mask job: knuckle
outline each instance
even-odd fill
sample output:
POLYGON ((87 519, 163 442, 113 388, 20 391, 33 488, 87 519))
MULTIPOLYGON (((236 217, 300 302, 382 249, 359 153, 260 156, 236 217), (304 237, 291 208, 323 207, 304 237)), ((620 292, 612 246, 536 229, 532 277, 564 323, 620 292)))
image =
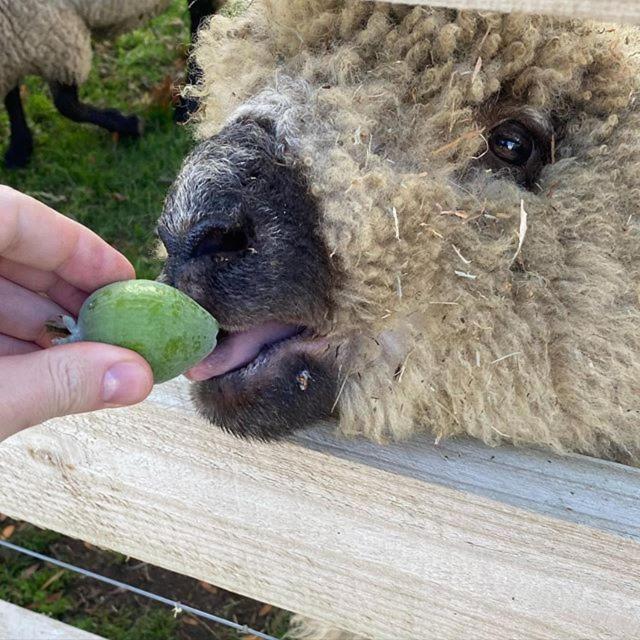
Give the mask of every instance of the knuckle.
POLYGON ((50 381, 50 410, 59 415, 73 412, 81 407, 84 401, 84 377, 81 365, 77 362, 66 358, 49 357, 47 367, 47 375, 50 381))

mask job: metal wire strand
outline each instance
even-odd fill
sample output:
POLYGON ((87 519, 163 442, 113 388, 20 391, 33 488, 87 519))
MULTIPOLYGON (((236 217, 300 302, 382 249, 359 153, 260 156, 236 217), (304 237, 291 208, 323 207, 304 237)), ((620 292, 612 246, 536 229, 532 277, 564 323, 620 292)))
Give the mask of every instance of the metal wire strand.
POLYGON ((252 635, 263 640, 281 640, 273 636, 261 632, 244 625, 239 624, 232 621, 200 610, 190 606, 133 586, 56 559, 9 542, 0 540, 0 547, 4 547, 15 552, 23 554, 73 572, 99 581, 170 606, 177 613, 185 612, 236 630, 243 634, 252 635))

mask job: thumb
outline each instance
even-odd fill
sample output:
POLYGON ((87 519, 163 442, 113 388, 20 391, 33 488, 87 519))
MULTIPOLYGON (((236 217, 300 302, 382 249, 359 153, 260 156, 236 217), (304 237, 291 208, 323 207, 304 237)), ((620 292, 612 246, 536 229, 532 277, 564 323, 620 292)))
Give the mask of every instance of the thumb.
POLYGON ((141 356, 131 351, 108 345, 93 343, 78 343, 64 345, 27 354, 0 358, 0 439, 27 427, 57 416, 90 411, 108 407, 130 405, 143 400, 151 391, 153 380, 151 369, 141 356))

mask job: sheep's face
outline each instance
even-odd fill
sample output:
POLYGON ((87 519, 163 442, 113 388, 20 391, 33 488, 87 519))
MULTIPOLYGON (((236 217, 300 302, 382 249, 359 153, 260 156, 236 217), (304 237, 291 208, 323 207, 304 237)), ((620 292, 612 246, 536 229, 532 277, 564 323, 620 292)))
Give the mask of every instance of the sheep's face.
POLYGON ((168 198, 159 229, 169 255, 164 278, 196 299, 219 319, 226 334, 212 356, 193 369, 198 407, 214 422, 238 434, 272 438, 334 415, 344 431, 378 438, 405 436, 426 425, 443 435, 464 431, 494 443, 501 438, 600 452, 611 444, 640 448, 636 399, 640 393, 640 317, 636 285, 639 276, 637 171, 640 153, 637 115, 630 100, 635 83, 631 66, 608 34, 540 18, 507 17, 353 2, 335 3, 326 11, 310 0, 270 1, 258 6, 244 26, 231 29, 225 23, 200 37, 200 64, 208 81, 202 142, 188 158, 168 198), (225 78, 237 70, 237 83, 225 78))
MULTIPOLYGON (((403 264, 409 254, 424 254, 427 233, 416 228, 405 241, 399 235, 406 226, 391 201, 387 210, 349 207, 347 196, 339 215, 345 218, 338 231, 346 237, 326 239, 327 222, 302 153, 288 142, 277 121, 283 97, 271 93, 259 95, 243 114, 201 145, 189 156, 167 200, 158 231, 169 254, 162 278, 191 296, 216 317, 223 329, 215 352, 188 373, 191 379, 198 382, 195 395, 199 408, 215 423, 237 434, 266 438, 276 437, 336 414, 341 384, 351 368, 356 376, 366 360, 377 371, 382 387, 402 376, 404 363, 411 349, 411 313, 422 313, 422 295, 427 289, 423 280, 410 279, 403 292, 403 264), (343 266, 352 264, 356 247, 364 272, 352 265, 350 275, 343 266), (402 296, 409 296, 415 302, 403 303, 402 296), (255 106, 267 107, 257 114, 255 106)), ((470 166, 467 183, 488 169, 515 185, 531 186, 549 157, 553 130, 549 122, 532 109, 495 109, 486 117, 489 131, 487 152, 470 166)), ((429 193, 429 200, 437 205, 453 195, 442 191, 448 177, 445 173, 436 180, 423 176, 423 183, 440 194, 429 193)), ((419 263, 425 277, 440 268, 438 249, 419 263)), ((375 177, 355 187, 367 199, 380 188, 375 177)), ((483 215, 482 210, 466 207, 463 216, 483 215)), ((327 153, 341 155, 340 143, 327 153)), ((288 96, 286 110, 296 111, 288 96)), ((459 210, 452 204, 451 214, 459 210)))

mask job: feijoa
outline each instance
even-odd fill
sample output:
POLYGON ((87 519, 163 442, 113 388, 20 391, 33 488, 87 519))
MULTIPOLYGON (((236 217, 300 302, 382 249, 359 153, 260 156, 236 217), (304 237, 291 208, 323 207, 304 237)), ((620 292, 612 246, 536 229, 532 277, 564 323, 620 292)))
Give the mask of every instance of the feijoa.
POLYGON ((218 323, 210 314, 191 298, 175 288, 162 283, 146 280, 129 280, 108 285, 96 291, 87 298, 79 312, 77 322, 68 317, 62 318, 70 336, 54 341, 58 344, 81 341, 92 341, 120 346, 137 352, 150 364, 156 383, 167 381, 183 373, 196 364, 212 351, 216 344, 218 323))

